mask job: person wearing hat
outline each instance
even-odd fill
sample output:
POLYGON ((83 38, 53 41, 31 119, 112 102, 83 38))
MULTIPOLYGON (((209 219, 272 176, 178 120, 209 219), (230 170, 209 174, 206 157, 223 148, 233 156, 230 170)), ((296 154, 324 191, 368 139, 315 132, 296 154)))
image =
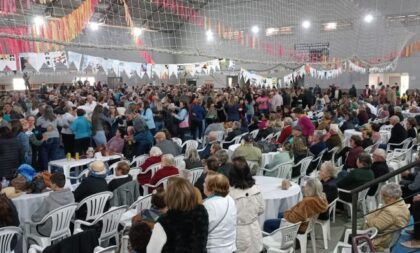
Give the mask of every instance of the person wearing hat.
POLYGON ((155 134, 157 135, 154 136, 156 143, 155 147, 159 147, 163 154, 172 154, 173 156, 177 156, 181 154, 181 147, 171 140, 166 139, 166 136, 164 132, 160 131, 155 134))
POLYGON ((247 161, 250 161, 257 162, 261 165, 262 158, 262 154, 261 150, 253 145, 254 140, 253 139, 252 135, 248 134, 243 137, 243 139, 245 143, 241 145, 233 152, 232 156, 232 160, 237 157, 245 157, 247 161))
MULTIPOLYGON (((50 212, 58 208, 75 202, 73 194, 69 188, 64 188, 66 181, 65 175, 62 173, 55 173, 50 176, 51 186, 52 191, 44 200, 40 207, 32 214, 31 219, 34 222, 39 222, 50 212)), ((42 235, 46 236, 50 234, 51 230, 51 221, 47 221, 47 222, 37 227, 37 231, 42 235)))
MULTIPOLYGON (((23 193, 21 192, 17 192, 15 188, 13 187, 6 187, 1 190, 0 199, 0 210, 4 210, 0 216, 0 228, 10 226, 14 226, 18 227, 20 224, 17 210, 11 199, 19 196, 23 193)), ((1 184, 0 187, 1 189, 1 184)))
MULTIPOLYGON (((88 197, 94 194, 106 191, 108 190, 108 186, 106 180, 105 180, 107 173, 104 162, 98 160, 91 163, 89 167, 90 171, 89 176, 84 179, 76 189, 73 193, 74 195, 75 202, 79 202, 88 197)), ((86 207, 82 206, 76 213, 76 218, 84 220, 86 216, 86 207)))
MULTIPOLYGON (((299 163, 302 159, 306 157, 308 153, 307 143, 306 139, 303 135, 303 132, 301 127, 300 127, 298 123, 297 125, 293 127, 292 133, 292 137, 288 140, 291 142, 292 146, 292 150, 294 158, 294 162, 295 164, 299 163)), ((293 167, 292 176, 292 177, 296 177, 300 175, 300 167, 293 167)))

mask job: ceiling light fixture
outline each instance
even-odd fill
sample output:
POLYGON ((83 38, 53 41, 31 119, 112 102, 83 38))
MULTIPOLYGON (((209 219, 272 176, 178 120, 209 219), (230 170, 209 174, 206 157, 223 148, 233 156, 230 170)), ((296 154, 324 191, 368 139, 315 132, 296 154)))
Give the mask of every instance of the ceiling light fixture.
POLYGON ((40 26, 44 24, 45 22, 43 17, 39 16, 35 16, 33 20, 33 23, 38 26, 40 26))
POLYGON ((307 20, 306 20, 302 22, 302 27, 305 29, 307 29, 311 27, 311 22, 307 20))
POLYGON ((337 23, 335 22, 329 22, 331 23, 326 23, 325 25, 325 29, 328 30, 336 30, 337 28, 337 23))
POLYGON ((371 23, 372 22, 374 18, 372 14, 368 14, 364 17, 364 21, 367 23, 371 23))
POLYGON ((259 33, 259 27, 257 26, 253 26, 251 29, 251 31, 255 34, 259 33))
POLYGON ((90 22, 89 24, 89 28, 93 31, 97 31, 99 28, 99 24, 95 22, 90 22))
POLYGON ((142 35, 143 31, 143 30, 142 28, 134 27, 133 30, 133 35, 136 37, 138 37, 142 35))
POLYGON ((209 30, 207 31, 206 32, 206 36, 208 41, 212 41, 214 39, 213 34, 214 33, 210 30, 209 30))

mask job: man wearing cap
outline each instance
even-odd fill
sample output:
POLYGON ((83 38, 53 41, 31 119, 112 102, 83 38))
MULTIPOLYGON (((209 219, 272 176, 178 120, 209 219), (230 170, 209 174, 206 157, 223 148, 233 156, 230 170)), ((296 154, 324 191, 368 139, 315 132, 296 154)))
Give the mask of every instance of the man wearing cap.
POLYGON ((236 158, 237 157, 243 157, 248 161, 258 162, 261 166, 262 154, 261 150, 253 145, 253 140, 252 136, 249 134, 242 139, 246 142, 245 143, 241 145, 234 151, 232 155, 232 159, 236 158))
POLYGON ((163 154, 172 154, 173 156, 177 156, 181 154, 181 147, 179 147, 176 143, 171 140, 167 140, 164 132, 157 132, 154 138, 155 138, 156 144, 156 145, 154 146, 159 147, 163 154))
MULTIPOLYGON (((373 171, 375 179, 376 178, 378 178, 388 173, 389 169, 386 160, 386 151, 383 149, 378 148, 373 152, 372 156, 373 164, 372 162, 371 170, 373 171)), ((374 196, 377 190, 378 186, 379 185, 373 185, 375 186, 371 186, 368 192, 369 197, 370 196, 374 196)))
MULTIPOLYGON (((105 164, 101 161, 98 160, 91 163, 89 167, 90 171, 89 176, 84 179, 76 189, 74 192, 74 198, 77 203, 88 197, 94 194, 106 191, 108 190, 108 186, 105 179, 107 174, 107 172, 105 168, 105 164)), ((76 213, 76 218, 82 220, 86 218, 86 206, 82 206, 76 213)))

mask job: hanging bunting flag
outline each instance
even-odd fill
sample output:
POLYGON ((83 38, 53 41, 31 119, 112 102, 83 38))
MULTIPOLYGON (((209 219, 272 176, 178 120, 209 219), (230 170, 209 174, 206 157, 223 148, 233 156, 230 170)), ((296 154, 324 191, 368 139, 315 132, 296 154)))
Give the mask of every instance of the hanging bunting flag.
POLYGON ((82 59, 82 54, 77 53, 69 51, 68 54, 68 67, 73 63, 77 70, 78 70, 79 72, 82 59))
POLYGON ((7 70, 12 71, 16 71, 17 69, 17 61, 16 63, 15 55, 3 54, 1 55, 0 56, 0 71, 4 71, 7 70))

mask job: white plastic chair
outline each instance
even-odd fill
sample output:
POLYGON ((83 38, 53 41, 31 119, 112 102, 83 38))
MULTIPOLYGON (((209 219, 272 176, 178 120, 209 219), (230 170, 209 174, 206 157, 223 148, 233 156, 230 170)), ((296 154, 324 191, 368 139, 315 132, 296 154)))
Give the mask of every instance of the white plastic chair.
POLYGON ((128 173, 132 176, 133 181, 137 180, 137 177, 140 172, 140 169, 135 168, 131 168, 128 173))
POLYGON ((317 216, 307 220, 308 224, 308 225, 304 234, 297 234, 296 238, 300 241, 299 242, 301 249, 301 253, 306 253, 307 251, 307 245, 308 235, 309 233, 311 237, 312 247, 312 252, 315 253, 316 253, 316 241, 314 225, 317 218, 317 216))
POLYGON ((130 167, 133 168, 133 167, 137 168, 142 164, 143 164, 145 160, 150 156, 145 154, 143 155, 141 155, 137 157, 133 158, 132 162, 130 163, 130 167))
POLYGON ((300 166, 300 175, 298 177, 292 178, 292 181, 297 182, 299 181, 299 179, 305 176, 306 176, 306 172, 313 159, 313 156, 308 156, 310 157, 306 157, 298 162, 298 163, 293 166, 293 167, 297 167, 300 166))
POLYGON ((388 131, 388 132, 392 130, 393 126, 391 125, 383 125, 380 127, 380 131, 388 131))
POLYGON ((290 162, 282 163, 277 165, 273 168, 272 169, 268 169, 262 168, 261 171, 264 172, 264 171, 269 172, 273 172, 277 171, 277 178, 287 179, 291 179, 292 168, 293 166, 293 161, 288 161, 290 162))
POLYGON ((274 133, 272 139, 277 140, 281 133, 281 131, 276 132, 278 133, 274 133))
POLYGON ((65 238, 71 236, 70 225, 71 219, 75 212, 77 205, 76 203, 67 205, 63 206, 49 212, 41 221, 37 222, 25 222, 25 232, 23 238, 23 248, 24 250, 28 248, 27 246, 29 241, 32 241, 43 249, 49 246, 54 242, 65 238), (48 237, 44 236, 38 234, 34 228, 38 225, 45 224, 48 220, 51 224, 51 232, 48 237))
POLYGON ((174 142, 180 147, 182 146, 182 139, 175 137, 173 137, 172 140, 174 142))
POLYGON ((217 140, 218 142, 222 142, 224 140, 225 132, 223 131, 216 131, 217 136, 217 140))
POLYGON ((106 204, 109 199, 112 198, 113 194, 112 192, 107 191, 105 192, 101 192, 87 197, 78 203, 76 210, 76 211, 80 209, 81 207, 85 205, 86 207, 87 212, 85 220, 87 221, 91 220, 95 220, 95 219, 103 214, 105 207, 106 204))
POLYGON ((239 136, 235 136, 232 140, 228 141, 225 141, 225 140, 221 142, 221 146, 224 147, 231 146, 229 145, 239 144, 243 136, 241 135, 237 135, 239 136))
POLYGON ((295 251, 293 250, 295 249, 291 248, 287 250, 282 250, 274 248, 269 248, 267 251, 267 253, 292 253, 295 251))
POLYGON ((198 142, 195 140, 188 140, 184 142, 181 146, 182 150, 185 146, 185 150, 190 149, 198 149, 198 142))
POLYGON ((386 151, 389 152, 390 152, 393 147, 396 147, 402 149, 408 149, 409 146, 412 142, 412 138, 408 138, 406 139, 400 143, 389 143, 388 142, 386 151))
POLYGON ((10 253, 14 252, 11 244, 14 237, 17 236, 19 237, 22 236, 22 230, 18 227, 10 226, 6 226, 8 227, 4 227, 0 228, 0 253, 10 253))
POLYGON ((251 131, 250 134, 253 138, 254 140, 256 138, 259 132, 259 129, 258 129, 251 131))
POLYGON ((339 151, 339 147, 335 147, 328 151, 328 154, 330 154, 329 158, 330 156, 331 158, 331 162, 336 166, 338 166, 335 161, 335 157, 338 151, 339 151))
POLYGON ((314 171, 319 169, 322 163, 322 160, 325 153, 329 151, 328 150, 327 148, 323 150, 318 154, 318 156, 312 160, 311 164, 315 164, 315 166, 314 171))
MULTIPOLYGON (((363 213, 364 215, 367 213, 366 196, 369 190, 369 188, 366 189, 358 193, 358 204, 361 204, 363 213)), ((348 202, 339 198, 338 197, 337 201, 343 204, 348 207, 351 219, 353 217, 352 208, 352 201, 348 202)), ((339 188, 338 189, 338 193, 340 193, 341 192, 350 194, 350 191, 339 188)), ((334 211, 334 217, 335 215, 335 209, 334 211)), ((356 213, 355 215, 357 215, 356 213)))
POLYGON ((156 188, 162 185, 164 189, 166 189, 169 178, 179 176, 178 174, 174 175, 173 175, 163 178, 156 183, 155 185, 147 184, 142 185, 144 194, 148 194, 149 192, 149 188, 156 188))
POLYGON ((147 194, 149 195, 142 196, 137 199, 128 209, 131 210, 135 209, 136 211, 136 213, 141 213, 139 212, 145 209, 149 209, 151 206, 151 200, 152 194, 147 194))
POLYGON ((153 177, 156 172, 161 168, 161 164, 159 163, 155 163, 157 164, 153 164, 148 167, 145 171, 141 171, 141 169, 138 173, 138 175, 145 175, 149 173, 149 172, 151 173, 151 177, 153 177))
POLYGON ((122 207, 113 208, 99 216, 92 222, 88 222, 80 220, 76 220, 74 223, 74 235, 83 231, 81 227, 82 225, 91 227, 97 224, 102 220, 102 226, 101 233, 99 237, 99 245, 102 246, 104 242, 108 242, 110 238, 115 238, 118 247, 119 246, 118 229, 118 225, 122 215, 123 215, 127 208, 127 206, 120 206, 122 207))
POLYGON ((331 240, 331 219, 333 219, 333 223, 335 221, 335 217, 332 218, 331 215, 332 214, 334 215, 336 207, 337 199, 336 199, 330 203, 328 207, 328 214, 329 218, 327 220, 323 220, 317 219, 315 222, 315 224, 319 224, 321 226, 323 237, 324 247, 327 251, 328 247, 328 240, 331 240))
POLYGON ((294 224, 289 223, 285 226, 282 226, 278 229, 269 234, 264 232, 263 231, 263 235, 267 235, 263 238, 263 247, 266 249, 272 248, 281 250, 284 252, 288 252, 289 250, 294 248, 295 242, 295 241, 301 222, 294 224))
POLYGON ((196 168, 189 170, 187 170, 188 175, 188 179, 192 184, 193 185, 195 184, 198 179, 199 179, 202 174, 204 170, 204 168, 200 167, 202 168, 196 168))
POLYGON ((67 179, 72 180, 76 180, 76 183, 82 183, 80 182, 84 180, 83 179, 89 176, 90 170, 88 169, 84 169, 78 176, 74 177, 71 176, 67 177, 67 179))
POLYGON ((185 169, 181 167, 185 167, 185 163, 184 160, 185 159, 184 155, 177 155, 179 156, 174 157, 175 167, 177 167, 179 169, 185 169))
POLYGON ((270 133, 270 134, 266 136, 263 140, 268 142, 272 142, 271 141, 274 137, 274 133, 270 133))
MULTIPOLYGON (((350 249, 352 248, 352 245, 348 243, 349 239, 350 236, 352 232, 351 229, 346 229, 345 232, 344 241, 342 242, 338 242, 334 250, 334 253, 338 253, 343 251, 340 251, 340 248, 343 249, 345 248, 350 249)), ((364 230, 358 230, 356 231, 357 235, 368 234, 368 235, 371 240, 374 239, 378 232, 376 228, 374 227, 364 230)), ((366 242, 362 243, 363 244, 358 245, 359 252, 364 252, 360 250, 365 244, 366 246, 366 242)))
POLYGON ((118 251, 118 247, 116 246, 112 246, 105 248, 98 246, 96 247, 95 248, 93 253, 117 253, 118 251))
POLYGON ((366 199, 367 205, 367 209, 369 212, 374 210, 377 209, 379 203, 381 203, 381 195, 380 193, 382 186, 386 183, 382 182, 380 183, 379 183, 376 191, 373 196, 367 196, 366 199))

